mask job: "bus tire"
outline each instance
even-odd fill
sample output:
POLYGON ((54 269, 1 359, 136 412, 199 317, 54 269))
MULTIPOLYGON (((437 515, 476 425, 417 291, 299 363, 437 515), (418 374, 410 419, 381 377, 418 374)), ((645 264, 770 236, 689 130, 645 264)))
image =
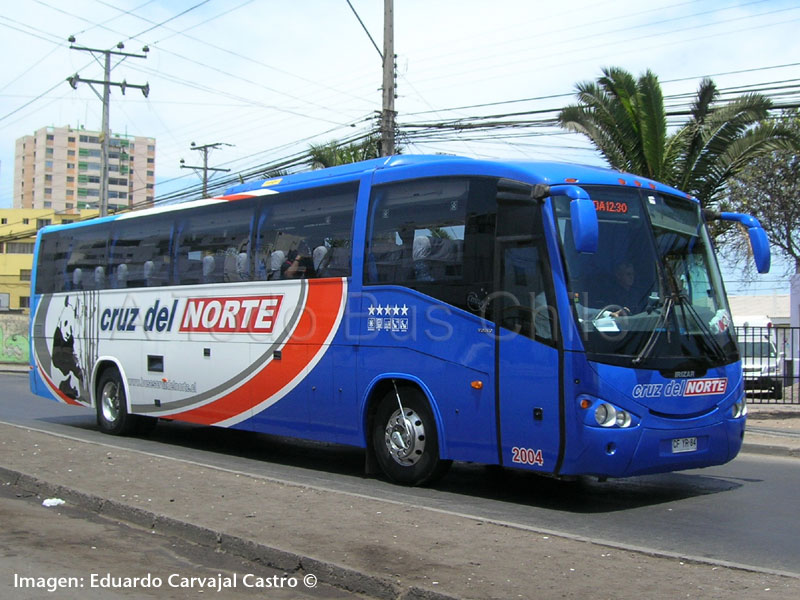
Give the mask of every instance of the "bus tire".
POLYGON ((387 477, 396 483, 412 486, 417 486, 431 483, 442 477, 450 467, 452 461, 439 459, 438 438, 434 417, 426 398, 417 387, 399 387, 398 391, 403 406, 405 419, 401 418, 401 413, 395 389, 391 389, 381 400, 377 408, 373 422, 372 435, 372 445, 378 464, 387 477))
POLYGON ((104 433, 115 435, 125 435, 130 433, 135 429, 137 422, 135 415, 128 414, 127 405, 127 400, 123 383, 118 371, 114 368, 109 368, 102 373, 98 381, 97 388, 96 403, 97 423, 100 430, 104 433))

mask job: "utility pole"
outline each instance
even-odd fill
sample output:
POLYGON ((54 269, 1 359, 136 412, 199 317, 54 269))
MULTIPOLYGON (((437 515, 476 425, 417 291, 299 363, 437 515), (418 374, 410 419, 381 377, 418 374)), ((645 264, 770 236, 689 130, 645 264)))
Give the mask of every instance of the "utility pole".
POLYGON ((208 166, 208 157, 210 150, 223 146, 232 146, 232 144, 220 143, 220 142, 198 146, 193 142, 191 142, 191 149, 201 151, 203 155, 203 166, 191 166, 185 165, 184 159, 180 160, 180 168, 189 168, 197 170, 202 170, 202 198, 208 197, 208 172, 229 172, 231 169, 217 168, 208 166))
POLYGON ((382 109, 381 118, 381 156, 392 156, 395 151, 395 117, 396 71, 394 47, 393 20, 393 0, 384 0, 384 40, 382 57, 383 61, 382 109))
POLYGON ((97 54, 102 54, 104 58, 104 80, 95 80, 82 78, 76 73, 66 79, 73 89, 77 89, 77 83, 88 83, 103 104, 102 116, 101 151, 101 166, 99 208, 100 218, 108 215, 108 161, 110 130, 109 117, 110 95, 110 86, 118 86, 124 95, 127 87, 140 89, 146 98, 149 94, 149 82, 142 85, 129 84, 124 80, 120 82, 114 82, 110 81, 112 55, 122 57, 120 63, 128 57, 145 58, 150 49, 145 45, 142 50, 143 54, 136 54, 120 51, 125 47, 121 41, 117 45, 118 50, 104 50, 74 45, 75 37, 71 35, 68 40, 71 44, 70 49, 89 52, 97 59, 97 54), (99 93, 92 84, 103 84, 103 94, 99 93))
POLYGON ((396 98, 396 56, 394 52, 393 13, 393 0, 384 0, 384 43, 382 52, 350 1, 346 1, 364 31, 381 57, 383 65, 382 102, 382 110, 380 114, 380 156, 392 156, 395 152, 395 121, 396 113, 394 107, 394 102, 396 98))

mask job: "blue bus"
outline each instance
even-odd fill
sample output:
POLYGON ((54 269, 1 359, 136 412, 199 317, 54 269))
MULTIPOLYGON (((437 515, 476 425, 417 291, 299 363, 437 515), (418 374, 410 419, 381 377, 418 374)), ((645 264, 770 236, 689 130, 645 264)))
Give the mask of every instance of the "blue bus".
POLYGON ((420 485, 442 476, 453 460, 506 466, 557 476, 621 477, 722 464, 734 458, 742 445, 746 416, 742 368, 723 284, 705 223, 712 218, 738 221, 749 232, 758 271, 769 270, 769 251, 763 229, 753 217, 733 213, 711 214, 686 194, 646 178, 575 164, 475 160, 448 156, 396 156, 235 186, 221 196, 40 230, 32 275, 31 390, 62 402, 95 408, 99 429, 114 435, 146 430, 163 418, 366 448, 366 468, 401 484, 420 485))

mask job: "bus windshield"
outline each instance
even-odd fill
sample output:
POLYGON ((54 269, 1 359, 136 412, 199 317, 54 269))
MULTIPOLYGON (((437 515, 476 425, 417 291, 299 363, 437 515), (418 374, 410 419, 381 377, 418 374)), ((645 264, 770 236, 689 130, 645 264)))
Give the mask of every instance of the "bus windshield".
POLYGON ((599 186, 585 186, 595 204, 599 226, 599 243, 597 253, 581 254, 576 251, 572 242, 569 203, 567 196, 554 196, 553 206, 566 265, 569 295, 587 354, 593 360, 617 365, 666 370, 697 370, 730 363, 739 359, 730 324, 730 314, 717 265, 698 204, 689 200, 649 190, 599 186))

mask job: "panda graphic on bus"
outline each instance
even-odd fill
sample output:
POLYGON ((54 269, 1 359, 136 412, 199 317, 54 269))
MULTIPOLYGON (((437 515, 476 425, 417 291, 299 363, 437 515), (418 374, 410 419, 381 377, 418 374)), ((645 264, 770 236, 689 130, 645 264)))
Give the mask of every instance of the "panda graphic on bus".
POLYGON ((67 295, 55 326, 52 343, 52 366, 50 375, 54 383, 64 395, 75 400, 81 399, 85 402, 88 398, 88 393, 86 385, 85 368, 81 357, 84 356, 82 336, 80 334, 83 330, 84 315, 81 309, 82 301, 79 295, 67 295))

